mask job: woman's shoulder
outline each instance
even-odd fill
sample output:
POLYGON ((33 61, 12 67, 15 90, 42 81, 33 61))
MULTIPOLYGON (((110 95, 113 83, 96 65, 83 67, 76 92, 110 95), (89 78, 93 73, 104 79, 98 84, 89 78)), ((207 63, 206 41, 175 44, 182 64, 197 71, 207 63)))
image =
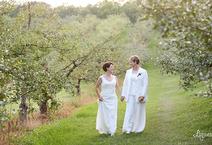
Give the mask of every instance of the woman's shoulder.
POLYGON ((100 77, 104 77, 106 75, 103 74, 101 75, 100 76, 100 77))
POLYGON ((143 68, 140 67, 140 71, 146 73, 147 73, 147 70, 143 68))
POLYGON ((99 82, 100 80, 101 82, 104 77, 104 75, 100 75, 98 78, 99 82))
POLYGON ((132 71, 132 68, 131 68, 126 71, 127 73, 132 71))

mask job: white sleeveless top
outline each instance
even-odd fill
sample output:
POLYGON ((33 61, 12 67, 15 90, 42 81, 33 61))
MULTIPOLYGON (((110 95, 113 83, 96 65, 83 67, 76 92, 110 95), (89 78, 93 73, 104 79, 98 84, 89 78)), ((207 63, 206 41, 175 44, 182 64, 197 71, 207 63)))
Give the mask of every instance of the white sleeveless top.
POLYGON ((112 75, 113 79, 111 80, 107 80, 103 74, 101 77, 100 75, 101 81, 101 95, 104 97, 108 97, 113 96, 115 95, 116 97, 116 91, 115 93, 116 85, 116 76, 112 75))

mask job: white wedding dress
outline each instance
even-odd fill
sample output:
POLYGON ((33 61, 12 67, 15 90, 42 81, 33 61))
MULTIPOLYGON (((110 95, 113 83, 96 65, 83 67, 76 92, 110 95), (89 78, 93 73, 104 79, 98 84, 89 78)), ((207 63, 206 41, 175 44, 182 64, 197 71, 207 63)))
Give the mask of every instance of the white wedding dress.
POLYGON ((99 101, 98 104, 98 109, 96 121, 96 128, 99 132, 101 134, 109 134, 113 135, 115 133, 117 126, 117 108, 118 104, 116 92, 115 93, 116 85, 116 78, 114 75, 112 80, 107 80, 104 75, 100 76, 100 77, 102 81, 101 84, 101 91, 100 95, 103 97, 103 101, 99 101))

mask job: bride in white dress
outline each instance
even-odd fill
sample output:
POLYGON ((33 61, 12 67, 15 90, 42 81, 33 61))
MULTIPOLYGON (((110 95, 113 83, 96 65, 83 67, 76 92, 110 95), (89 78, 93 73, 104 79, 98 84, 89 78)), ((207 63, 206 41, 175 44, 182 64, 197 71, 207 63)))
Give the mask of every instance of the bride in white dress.
POLYGON ((118 87, 117 78, 117 77, 112 74, 114 68, 112 63, 110 62, 108 62, 103 65, 103 69, 106 73, 103 75, 101 75, 97 81, 96 88, 96 92, 99 100, 98 105, 98 109, 96 121, 96 128, 99 132, 101 134, 109 134, 112 136, 113 136, 116 130, 117 126, 117 106, 118 104, 116 92, 116 88, 118 87))

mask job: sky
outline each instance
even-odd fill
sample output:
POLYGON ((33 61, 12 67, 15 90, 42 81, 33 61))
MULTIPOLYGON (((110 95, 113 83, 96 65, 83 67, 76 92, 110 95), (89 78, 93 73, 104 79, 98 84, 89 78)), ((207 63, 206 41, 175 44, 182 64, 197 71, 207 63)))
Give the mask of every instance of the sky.
MULTIPOLYGON (((88 6, 86 5, 91 4, 93 5, 98 3, 99 2, 104 1, 102 0, 13 0, 16 1, 18 3, 24 3, 29 1, 33 1, 44 2, 49 4, 53 7, 55 7, 63 5, 67 6, 67 5, 82 6, 88 6)), ((128 0, 115 0, 113 1, 121 2, 121 3, 126 1, 128 0)))

